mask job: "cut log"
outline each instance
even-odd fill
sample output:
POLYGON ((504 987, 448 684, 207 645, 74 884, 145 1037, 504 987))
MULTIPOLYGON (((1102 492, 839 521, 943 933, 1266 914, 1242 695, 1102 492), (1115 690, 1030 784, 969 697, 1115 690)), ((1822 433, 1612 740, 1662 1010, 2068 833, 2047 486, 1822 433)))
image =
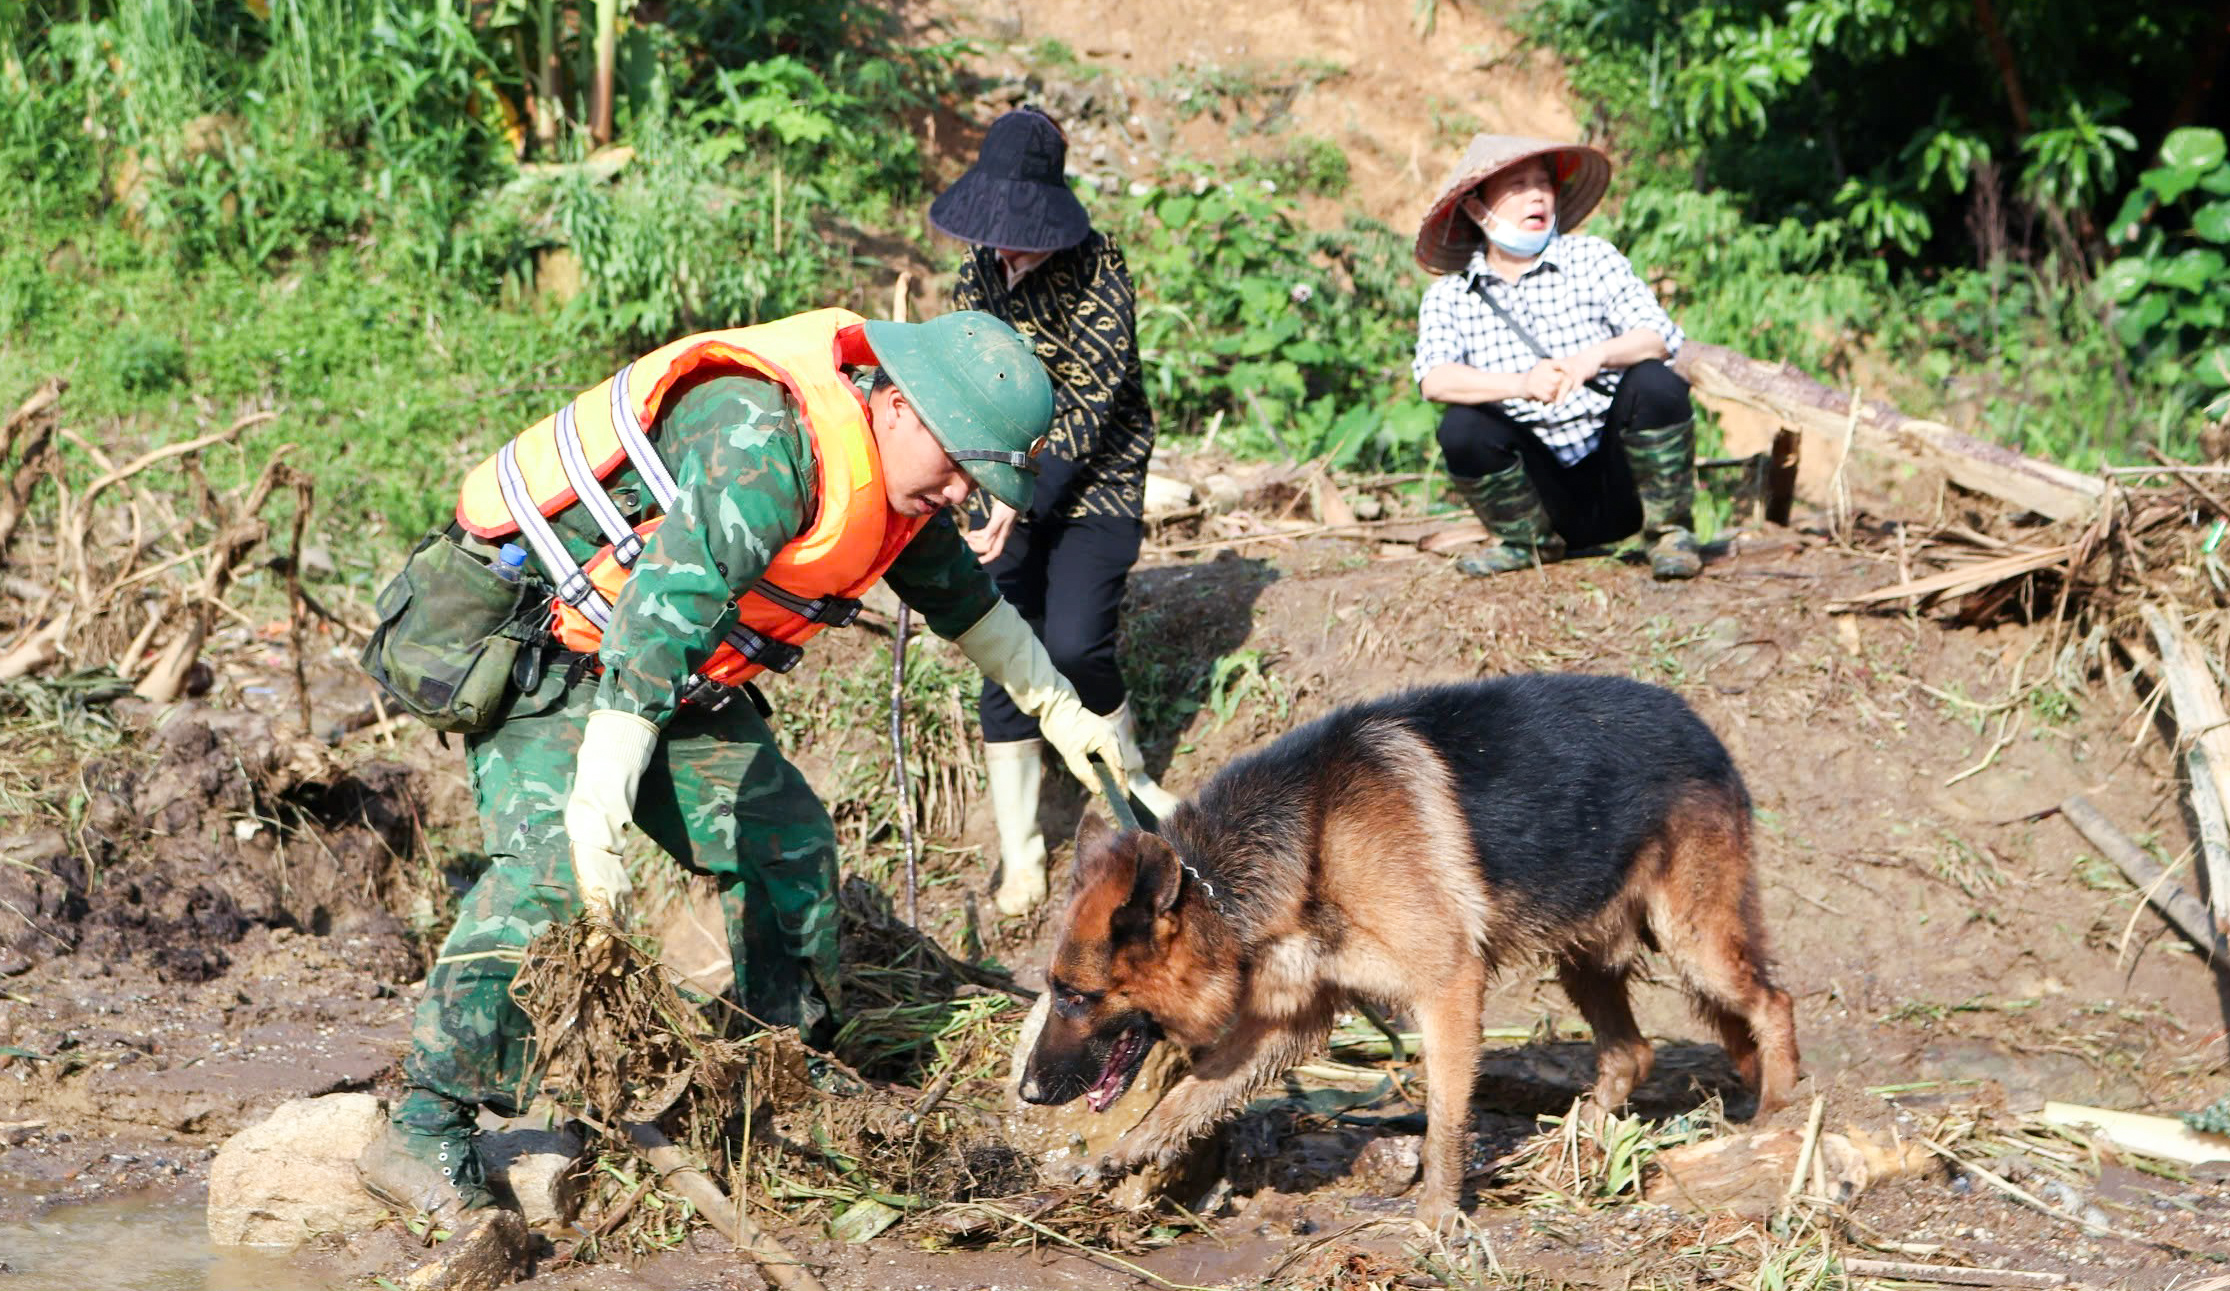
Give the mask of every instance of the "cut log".
POLYGON ((2082 796, 2073 794, 2060 805, 2061 814, 2122 871, 2169 921, 2209 957, 2219 972, 2230 959, 2230 945, 2214 930, 2209 912, 2193 895, 2169 879, 2164 869, 2082 796))
POLYGON ((60 377, 51 377, 0 425, 0 462, 20 446, 15 465, 0 488, 0 566, 6 565, 6 550, 40 480, 54 470, 53 437, 57 423, 55 408, 68 383, 60 377))
POLYGON ((405 1276, 399 1284, 406 1291, 494 1291, 515 1281, 529 1259, 530 1241, 522 1218, 505 1209, 492 1209, 479 1214, 440 1247, 438 1257, 405 1276))
POLYGON ((1885 1146, 1857 1127, 1842 1132, 1806 1135, 1787 1129, 1764 1131, 1681 1146, 1658 1153, 1644 1193, 1648 1201, 1697 1212, 1729 1211, 1752 1218, 1765 1218, 1784 1202, 1784 1185, 1793 1179, 1802 1180, 1802 1192, 1817 1188, 1831 1204, 1848 1204, 1874 1182, 1917 1174, 1931 1167, 1929 1154, 1915 1143, 1885 1146), (1808 1138, 1817 1161, 1798 1169, 1808 1138))
POLYGON ((2104 493, 2104 481, 1964 434, 1944 424, 1907 417, 1889 403, 1865 400, 1854 418, 1849 395, 1822 385, 1790 365, 1763 362, 1722 347, 1692 340, 1684 344, 1672 366, 1691 383, 1699 400, 1728 420, 1747 421, 1754 439, 1744 452, 1767 451, 1771 438, 1767 428, 1788 427, 1805 437, 1797 480, 1800 493, 1816 503, 1828 500, 1821 488, 1843 456, 1847 433, 1850 451, 1917 464, 1940 471, 1955 484, 2059 521, 2090 516, 2104 493), (1728 407, 1748 410, 1729 419, 1728 407))
POLYGON ((2157 605, 2146 605, 2140 611, 2160 650, 2162 673, 2169 691, 2179 732, 2190 746, 2187 757, 2193 811, 2200 828, 2214 931, 2220 936, 2230 933, 2230 824, 2225 821, 2225 804, 2230 802, 2230 719, 2203 650, 2171 615, 2157 605))
POLYGON ((68 380, 58 376, 50 376, 0 424, 0 461, 8 457, 21 428, 51 411, 69 386, 68 380))
POLYGON ((2041 1117, 2049 1125, 2088 1128, 2102 1133, 2118 1147, 2135 1154, 2195 1165, 2213 1161, 2230 1161, 2230 1136, 2200 1132, 2176 1119, 2059 1102, 2046 1102, 2041 1117))

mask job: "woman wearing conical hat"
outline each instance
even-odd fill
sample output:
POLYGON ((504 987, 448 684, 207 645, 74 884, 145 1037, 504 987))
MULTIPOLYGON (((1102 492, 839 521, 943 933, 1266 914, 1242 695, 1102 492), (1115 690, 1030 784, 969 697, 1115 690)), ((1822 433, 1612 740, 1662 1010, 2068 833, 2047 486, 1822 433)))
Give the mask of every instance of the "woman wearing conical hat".
MULTIPOLYGON (((1087 707, 1114 720, 1130 754, 1137 748, 1117 655, 1118 616, 1129 572, 1142 547, 1144 477, 1155 434, 1136 343, 1133 288, 1122 253, 1092 222, 1064 179, 1066 138, 1048 115, 1025 107, 1002 115, 990 126, 975 165, 932 203, 928 218, 939 231, 971 244, 953 292, 953 308, 982 310, 1003 319, 1032 341, 1055 386, 1056 409, 1046 448, 1038 455, 1035 499, 1024 513, 994 500, 973 510, 979 522, 965 536, 1006 597, 1022 610, 1061 673, 1074 684, 1087 707)), ((986 683, 979 703, 992 805, 1000 842, 1001 876, 994 903, 1004 915, 1025 914, 1047 894, 1046 844, 1037 819, 1044 748, 1037 723, 995 684, 986 683)), ((1142 770, 1132 771, 1128 787, 1132 799, 1158 819, 1177 803, 1142 770)))
POLYGON ((1666 365, 1684 337, 1622 254, 1603 239, 1571 233, 1593 211, 1607 187, 1610 163, 1596 148, 1516 137, 1480 135, 1473 140, 1424 219, 1414 248, 1419 263, 1439 277, 1423 296, 1413 373, 1425 398, 1446 405, 1437 436, 1453 482, 1499 545, 1458 562, 1465 573, 1481 576, 1558 560, 1569 550, 1614 542, 1640 531, 1657 578, 1691 579, 1702 567, 1692 528, 1694 473, 1693 412, 1687 384, 1666 365))

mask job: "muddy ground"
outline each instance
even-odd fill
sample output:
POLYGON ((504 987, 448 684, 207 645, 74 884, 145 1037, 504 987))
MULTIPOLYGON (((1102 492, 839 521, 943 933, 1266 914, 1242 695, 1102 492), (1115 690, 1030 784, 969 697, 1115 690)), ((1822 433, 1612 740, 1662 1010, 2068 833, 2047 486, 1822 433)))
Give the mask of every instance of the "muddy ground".
MULTIPOLYGON (((2217 979, 2051 809, 2075 791, 2172 857, 2189 841, 2171 752, 2124 684, 2048 685, 2051 625, 1962 628, 1907 613, 1829 615, 1829 602, 1897 579, 1895 550, 1840 546, 1818 532, 1778 531, 1738 544, 1692 586, 1657 585, 1633 562, 1598 557, 1478 584, 1413 549, 1327 539, 1225 546, 1149 558, 1134 577, 1126 652, 1158 772, 1182 794, 1237 752, 1334 705, 1418 683, 1544 668, 1627 674, 1676 688, 1722 734, 1757 799, 1764 899, 1784 984, 1796 997, 1807 1081, 1772 1125, 1799 1129, 1813 1094, 1827 1097, 1827 1124, 1916 1139, 1981 1125, 2011 1131, 2048 1099, 2158 1112, 2202 1107, 2225 1087, 2225 1013, 2217 979), (1257 651, 1219 692, 1204 684, 1214 660, 1257 651)), ((123 1197, 197 1205, 216 1144, 285 1099, 341 1090, 393 1091, 445 865, 465 878, 477 839, 456 753, 410 727, 359 733, 334 746, 300 737, 284 672, 252 647, 227 655, 209 697, 171 713, 121 712, 141 733, 56 772, 78 780, 64 820, 8 831, 0 874, 0 1232, 67 1222, 74 1206, 123 1197)), ((1355 1108, 1264 1106, 1230 1128, 1205 1178, 1228 1180, 1200 1232, 1154 1235, 1123 1258, 1179 1285, 1367 1285, 1479 1266, 1478 1252, 1434 1255, 1397 1224, 1407 1202, 1372 1184, 1364 1146, 1421 1128, 1419 1108, 1390 1091, 1355 1108)), ((2175 1179, 2068 1146, 2086 1183, 2058 1203, 2107 1220, 2117 1236, 2086 1235, 1948 1167, 1876 1186, 1852 1203, 1839 1242, 1903 1242, 1945 1258, 2064 1273, 2091 1286, 2170 1286, 2209 1268, 2183 1251, 2230 1252, 2230 1192, 2204 1169, 2175 1179)), ((1512 1189, 1506 1168, 1590 1078, 1584 1043, 1490 1041, 1475 1109, 1477 1222, 1501 1269, 1552 1285, 1618 1285, 1638 1271, 1685 1285, 1758 1275, 1759 1230, 1643 1204, 1554 1204, 1512 1189)), ((993 1249, 923 1250, 932 1228, 909 1222, 860 1247, 831 1242, 819 1211, 784 1235, 832 1286, 1124 1286, 1142 1277, 1013 1230, 993 1249)), ((1044 920, 977 925, 968 898, 987 890, 988 811, 971 801, 959 831, 930 838, 923 925, 946 946, 976 937, 1027 986, 1043 970, 1044 920)), ((1726 1063, 1669 989, 1648 985, 1636 1005, 1663 1055, 1637 1106, 1655 1119, 1693 1111, 1713 1092, 1745 1111, 1726 1063)), ((687 1249, 535 1277, 550 1286, 759 1285, 719 1238, 701 1232, 687 1249)), ((405 1270, 424 1254, 396 1230, 332 1240, 294 1265, 306 1281, 339 1286, 405 1270)), ((1569 1038, 1577 1016, 1546 975, 1517 974, 1492 994, 1486 1025, 1569 1038)), ((820 695, 837 674, 886 668, 887 643, 856 632, 769 689, 772 700, 820 695)), ((818 784, 878 750, 879 713, 860 714, 866 735, 831 726, 796 751, 818 784)), ((313 688, 313 730, 338 731, 367 698, 330 659, 313 688)), ((1048 795, 1048 826, 1064 833, 1081 800, 1067 789, 1048 795)))

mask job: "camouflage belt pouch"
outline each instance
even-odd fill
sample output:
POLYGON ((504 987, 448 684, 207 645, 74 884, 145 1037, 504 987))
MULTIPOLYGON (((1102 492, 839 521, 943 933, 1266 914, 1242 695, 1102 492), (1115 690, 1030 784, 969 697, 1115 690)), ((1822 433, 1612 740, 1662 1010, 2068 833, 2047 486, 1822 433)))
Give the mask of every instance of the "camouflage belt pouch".
POLYGON ((539 638, 545 622, 549 591, 541 581, 528 575, 508 580, 441 530, 423 539, 394 580, 381 593, 376 603, 378 622, 360 661, 393 703, 440 731, 469 734, 492 728, 510 692, 513 669, 523 643, 539 638))

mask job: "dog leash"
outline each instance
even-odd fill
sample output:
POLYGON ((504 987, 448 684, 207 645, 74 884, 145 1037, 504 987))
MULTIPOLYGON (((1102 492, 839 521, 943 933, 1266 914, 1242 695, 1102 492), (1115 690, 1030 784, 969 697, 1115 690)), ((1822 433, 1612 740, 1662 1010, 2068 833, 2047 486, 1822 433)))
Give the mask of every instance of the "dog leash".
POLYGON ((1104 760, 1094 757, 1091 762, 1099 781, 1100 788, 1120 828, 1126 831, 1135 831, 1141 828, 1139 820, 1129 805, 1127 792, 1116 774, 1104 760))
MULTIPOLYGON (((1142 825, 1129 803, 1122 781, 1108 764, 1095 756, 1091 763, 1099 781, 1102 794, 1107 801, 1119 827, 1126 831, 1139 831, 1142 825)), ((1216 888, 1192 865, 1179 854, 1178 863, 1212 902, 1216 897, 1216 888)))

